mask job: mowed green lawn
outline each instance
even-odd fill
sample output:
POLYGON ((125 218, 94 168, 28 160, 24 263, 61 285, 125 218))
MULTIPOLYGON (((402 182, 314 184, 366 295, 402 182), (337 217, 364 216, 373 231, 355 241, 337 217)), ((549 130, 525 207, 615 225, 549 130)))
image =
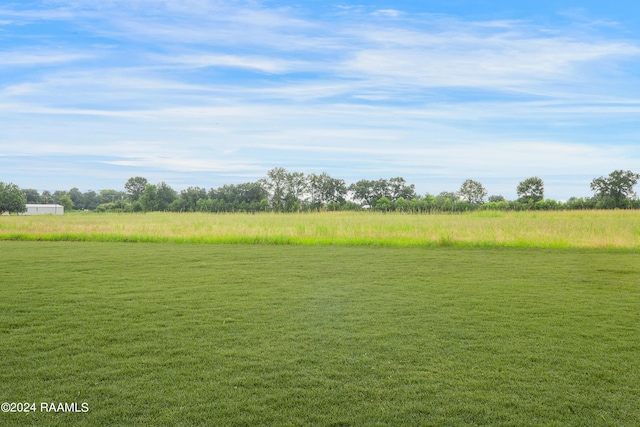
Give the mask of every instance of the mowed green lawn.
POLYGON ((158 244, 1 241, 0 252, 0 402, 58 402, 87 402, 87 413, 0 413, 0 425, 97 426, 204 425, 285 425, 368 426, 382 425, 633 426, 640 424, 640 254, 636 251, 589 249, 451 248, 158 244))

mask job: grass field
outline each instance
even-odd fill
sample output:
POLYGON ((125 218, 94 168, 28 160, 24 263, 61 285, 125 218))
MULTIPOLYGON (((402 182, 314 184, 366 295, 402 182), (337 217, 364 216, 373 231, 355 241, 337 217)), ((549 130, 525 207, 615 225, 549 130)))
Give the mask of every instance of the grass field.
POLYGON ((589 248, 640 248, 640 211, 555 211, 551 212, 478 212, 460 215, 417 215, 362 212, 336 212, 305 214, 211 214, 195 213, 187 214, 165 213, 135 214, 75 214, 60 216, 24 216, 2 217, 0 221, 0 240, 47 240, 123 242, 261 243, 276 244, 319 245, 502 247, 589 248))
MULTIPOLYGON (((0 426, 138 425, 231 426, 268 425, 373 426, 377 425, 530 426, 637 426, 640 422, 640 260, 637 250, 421 247, 151 244, 1 241, 0 273, 0 401, 14 402, 87 402, 87 413, 0 413, 0 426)), ((2 220, 3 234, 15 224, 15 233, 31 233, 42 219, 21 217, 2 220)), ((162 216, 139 215, 117 233, 137 235, 149 219, 159 228, 162 216)), ((210 221, 228 221, 227 216, 196 216, 206 229, 210 221)), ((92 230, 84 217, 68 217, 87 226, 78 233, 92 230)), ((86 218, 101 218, 112 228, 117 221, 98 215, 86 218)), ((169 240, 190 234, 180 228, 169 240)), ((72 233, 59 223, 55 233, 72 233)), ((51 217, 44 220, 48 231, 55 220, 51 217)), ((148 233, 158 238, 162 232, 149 228, 148 233)), ((194 237, 207 235, 193 226, 194 237)), ((169 215, 164 231, 174 226, 169 215)), ((96 233, 106 232, 96 223, 96 233)), ((407 215, 408 222, 421 220, 407 215)))

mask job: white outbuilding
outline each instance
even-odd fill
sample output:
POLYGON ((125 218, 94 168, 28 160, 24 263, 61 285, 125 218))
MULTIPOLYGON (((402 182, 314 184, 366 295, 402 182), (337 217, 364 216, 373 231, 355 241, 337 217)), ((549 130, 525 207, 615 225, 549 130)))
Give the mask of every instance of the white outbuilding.
POLYGON ((26 204, 27 210, 23 215, 41 215, 45 214, 56 215, 64 215, 64 208, 62 205, 54 204, 26 204))

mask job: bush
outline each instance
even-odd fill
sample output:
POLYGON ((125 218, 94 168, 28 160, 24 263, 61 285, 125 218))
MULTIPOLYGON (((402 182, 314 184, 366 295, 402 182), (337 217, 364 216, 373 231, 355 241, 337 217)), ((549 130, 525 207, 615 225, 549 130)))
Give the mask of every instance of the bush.
POLYGON ((16 214, 26 212, 26 199, 24 193, 20 190, 18 186, 12 183, 6 184, 0 181, 0 214, 6 212, 10 214, 16 214))

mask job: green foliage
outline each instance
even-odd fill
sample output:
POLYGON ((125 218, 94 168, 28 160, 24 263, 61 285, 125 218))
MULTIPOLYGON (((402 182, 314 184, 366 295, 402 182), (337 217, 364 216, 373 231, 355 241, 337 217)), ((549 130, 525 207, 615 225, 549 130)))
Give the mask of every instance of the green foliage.
POLYGON ((40 202, 47 204, 52 202, 53 198, 53 195, 49 192, 51 191, 44 190, 41 195, 40 198, 40 202))
POLYGON ((221 206, 220 201, 217 199, 211 200, 213 199, 198 199, 196 205, 196 210, 199 212, 216 212, 220 210, 221 206))
POLYGON ((44 190, 41 195, 34 189, 21 190, 26 200, 47 203, 59 203, 66 194, 73 202, 73 208, 79 210, 95 210, 99 212, 150 212, 157 211, 222 213, 243 212, 249 213, 272 212, 357 211, 370 208, 374 211, 400 212, 416 214, 449 213, 455 214, 479 210, 533 210, 611 209, 615 208, 640 209, 640 201, 633 192, 633 187, 640 176, 629 171, 615 171, 607 178, 600 177, 592 182, 592 188, 597 192, 594 198, 571 198, 566 202, 544 199, 544 183, 539 177, 532 177, 520 182, 517 189, 519 198, 512 202, 499 195, 492 195, 485 204, 487 192, 481 183, 469 179, 464 182, 458 192, 443 192, 436 196, 428 194, 422 197, 415 193, 415 185, 406 183, 403 177, 373 180, 360 180, 347 187, 344 180, 331 177, 326 173, 306 175, 300 172, 291 172, 279 167, 268 171, 267 176, 257 181, 212 188, 208 191, 200 187, 190 187, 178 193, 163 181, 155 186, 142 177, 131 177, 125 185, 126 193, 113 190, 101 190, 98 195, 92 190, 82 193, 75 187, 67 192, 58 190, 53 193, 44 190))
POLYGON ((95 191, 89 190, 83 194, 82 201, 83 199, 83 204, 82 209, 90 210, 94 210, 100 203, 100 201, 98 195, 95 191))
POLYGON ((143 194, 145 190, 146 186, 148 182, 146 178, 137 176, 131 178, 125 183, 124 187, 128 196, 131 201, 137 201, 143 194))
POLYGON ((367 180, 360 180, 349 186, 349 190, 352 194, 353 199, 363 205, 374 206, 377 199, 383 196, 376 188, 376 184, 375 181, 367 180))
POLYGON ((580 198, 572 197, 568 199, 564 206, 565 209, 575 210, 596 209, 596 200, 591 198, 580 198))
POLYGON ((483 187, 481 183, 470 179, 468 179, 462 184, 458 193, 463 200, 472 205, 480 205, 484 203, 484 199, 487 194, 487 190, 483 187))
POLYGON ((266 178, 261 181, 264 187, 269 194, 270 206, 274 211, 279 212, 286 211, 287 206, 292 203, 294 196, 290 185, 299 181, 299 175, 292 176, 283 168, 279 167, 268 171, 266 178))
POLYGON ((596 193, 597 207, 605 209, 620 208, 629 208, 634 207, 631 199, 636 196, 633 189, 640 178, 640 175, 630 171, 616 170, 610 173, 608 177, 601 177, 594 179, 591 183, 591 189, 596 193))
POLYGON ((555 426, 635 425, 640 417, 638 338, 638 252, 598 250, 466 249, 299 247, 242 245, 202 245, 91 243, 1 242, 3 285, 0 289, 0 393, 5 401, 88 402, 89 413, 0 413, 3 426, 217 425, 420 426, 426 425, 555 426))
POLYGON ((120 212, 124 212, 127 205, 124 201, 120 200, 112 203, 104 203, 97 206, 95 210, 96 213, 104 213, 113 212, 115 213, 120 212))
POLYGON ((0 214, 4 213, 15 214, 26 212, 26 199, 25 195, 18 186, 12 183, 6 183, 0 182, 0 214))
POLYGON ((134 201, 129 204, 125 205, 125 212, 130 212, 137 213, 142 212, 144 211, 144 207, 140 200, 135 200, 137 201, 134 201))
POLYGON ((59 198, 59 204, 62 205, 67 213, 71 211, 74 207, 74 205, 73 201, 69 195, 65 194, 59 198))
POLYGON ((377 210, 384 211, 388 211, 392 208, 393 204, 386 196, 382 196, 382 197, 375 201, 375 207, 377 210))
POLYGON ((203 199, 207 199, 207 194, 206 189, 199 187, 193 187, 191 186, 186 189, 181 191, 180 195, 181 205, 181 211, 194 212, 198 210, 197 207, 198 200, 203 199))
MULTIPOLYGON (((72 188, 67 194, 67 196, 71 199, 73 208, 77 209, 79 210, 84 208, 84 196, 81 191, 77 188, 72 188)), ((67 209, 66 205, 64 210, 70 210, 72 209, 67 209)))
POLYGON ((206 208, 200 210, 210 212, 255 212, 267 210, 269 193, 260 183, 245 183, 236 185, 226 185, 209 191, 208 195, 210 202, 204 201, 200 204, 206 208))
POLYGON ((517 187, 518 201, 524 204, 528 204, 531 208, 535 203, 544 199, 544 183, 542 179, 538 177, 530 177, 519 183, 517 187))
POLYGON ((37 204, 42 203, 42 200, 40 195, 36 189, 25 189, 21 190, 25 197, 25 200, 27 204, 37 204))
POLYGON ((143 193, 139 200, 141 207, 141 209, 147 212, 152 211, 156 211, 160 210, 160 200, 158 195, 157 186, 152 184, 147 184, 143 193))
POLYGON ((125 193, 115 190, 111 190, 107 189, 102 191, 101 189, 97 197, 99 204, 112 203, 123 200, 125 193))
POLYGON ((454 203, 459 202, 459 196, 454 192, 448 192, 444 191, 446 192, 442 192, 435 197, 435 207, 440 211, 449 212, 453 212, 455 207, 454 203))
POLYGON ((148 184, 146 186, 143 194, 139 200, 142 208, 145 212, 156 211, 168 211, 172 202, 174 202, 178 197, 176 192, 164 182, 160 182, 158 185, 148 184))
POLYGON ((169 206, 169 210, 172 212, 184 212, 186 211, 185 206, 185 202, 182 198, 178 198, 173 201, 169 206))
POLYGON ((169 210, 170 205, 178 198, 177 192, 166 183, 163 181, 156 185, 157 203, 158 203, 157 210, 165 211, 169 210))
POLYGON ((376 181, 368 180, 360 180, 348 187, 353 199, 365 205, 377 208, 376 204, 378 200, 384 197, 393 203, 400 198, 404 198, 406 201, 417 197, 414 184, 407 185, 404 178, 396 177, 388 180, 384 179, 380 179, 376 181))
POLYGON ((399 212, 407 212, 411 210, 411 202, 407 200, 402 197, 401 197, 396 200, 394 204, 395 206, 395 210, 399 212))
POLYGON ((400 198, 402 198, 406 200, 411 199, 416 197, 415 189, 415 185, 413 184, 408 185, 403 177, 396 177, 395 178, 391 178, 385 183, 386 188, 386 192, 389 196, 389 199, 395 202, 400 198))
POLYGON ((308 183, 307 187, 310 193, 310 206, 312 210, 319 210, 330 204, 339 204, 345 202, 348 190, 344 180, 333 178, 324 172, 318 175, 312 174, 307 176, 308 183))

